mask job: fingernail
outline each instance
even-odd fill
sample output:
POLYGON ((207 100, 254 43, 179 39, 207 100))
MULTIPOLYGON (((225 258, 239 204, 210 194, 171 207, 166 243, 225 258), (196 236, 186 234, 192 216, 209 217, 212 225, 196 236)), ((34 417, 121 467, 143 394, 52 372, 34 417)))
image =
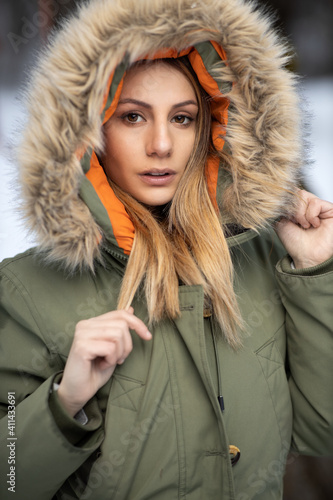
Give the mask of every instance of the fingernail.
POLYGON ((151 339, 152 337, 152 336, 151 332, 147 330, 146 335, 147 339, 151 339))

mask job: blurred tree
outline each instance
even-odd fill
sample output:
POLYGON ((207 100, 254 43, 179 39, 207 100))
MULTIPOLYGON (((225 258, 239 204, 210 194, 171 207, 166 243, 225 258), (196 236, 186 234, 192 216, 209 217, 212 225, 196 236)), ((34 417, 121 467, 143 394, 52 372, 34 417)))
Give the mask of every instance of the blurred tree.
POLYGON ((292 44, 296 49, 297 57, 295 61, 297 72, 307 76, 311 76, 329 74, 333 73, 333 32, 332 28, 333 22, 333 0, 259 0, 260 3, 266 6, 272 11, 277 13, 278 18, 276 24, 289 39, 292 44))
POLYGON ((42 33, 44 40, 51 28, 57 28, 61 22, 63 18, 67 17, 73 12, 80 1, 76 0, 38 0, 39 9, 41 14, 47 18, 47 23, 44 28, 42 33))

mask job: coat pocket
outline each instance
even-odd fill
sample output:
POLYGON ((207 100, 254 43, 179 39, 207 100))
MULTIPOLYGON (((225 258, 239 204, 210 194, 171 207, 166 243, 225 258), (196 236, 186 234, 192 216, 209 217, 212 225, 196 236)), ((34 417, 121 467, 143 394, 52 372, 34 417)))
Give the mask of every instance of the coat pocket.
POLYGON ((145 384, 142 382, 118 373, 115 371, 109 385, 108 384, 103 388, 105 392, 104 397, 109 393, 106 410, 105 421, 105 437, 100 449, 98 457, 94 463, 89 476, 86 489, 82 498, 88 498, 90 494, 95 498, 102 500, 111 500, 119 497, 118 489, 121 479, 126 461, 128 457, 138 452, 141 441, 137 438, 136 433, 140 428, 137 420, 145 384))
POLYGON ((138 409, 142 393, 141 389, 145 386, 141 381, 135 380, 119 374, 114 374, 109 397, 108 401, 108 405, 116 406, 136 412, 138 409))
POLYGON ((272 406, 274 411, 279 431, 281 442, 284 449, 290 445, 292 426, 292 408, 288 382, 283 359, 278 348, 276 339, 273 338, 255 352, 259 362, 268 387, 272 406))

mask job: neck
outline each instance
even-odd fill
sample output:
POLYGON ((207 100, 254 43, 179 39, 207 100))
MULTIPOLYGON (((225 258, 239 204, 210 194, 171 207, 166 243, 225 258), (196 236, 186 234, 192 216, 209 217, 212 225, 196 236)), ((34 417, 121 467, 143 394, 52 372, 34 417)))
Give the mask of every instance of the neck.
POLYGON ((169 211, 171 205, 171 201, 163 205, 153 206, 145 204, 142 204, 146 209, 150 211, 150 212, 154 217, 157 220, 162 222, 163 221, 168 217, 169 211))

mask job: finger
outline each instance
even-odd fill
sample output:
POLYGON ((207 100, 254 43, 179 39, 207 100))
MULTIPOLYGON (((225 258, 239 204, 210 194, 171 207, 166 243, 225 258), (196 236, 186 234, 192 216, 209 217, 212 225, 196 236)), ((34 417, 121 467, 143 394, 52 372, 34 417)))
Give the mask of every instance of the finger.
POLYGON ((133 314, 133 315, 127 313, 128 317, 128 323, 129 327, 135 331, 143 340, 150 340, 152 337, 152 335, 143 321, 133 314))
MULTIPOLYGON (((122 319, 126 321, 129 328, 133 329, 142 339, 147 340, 151 339, 152 335, 143 321, 131 312, 126 310, 119 310, 104 314, 97 318, 103 320, 113 317, 112 318, 122 319)), ((133 311, 134 313, 134 309, 132 307, 133 311)))
POLYGON ((305 217, 305 215, 308 203, 308 195, 311 194, 303 190, 299 190, 297 194, 298 203, 295 212, 288 217, 281 220, 282 224, 286 224, 288 221, 303 227, 309 227, 309 224, 305 217))
POLYGON ((300 190, 298 194, 299 196, 299 203, 296 212, 294 216, 293 221, 301 226, 302 228, 307 229, 312 225, 317 228, 320 224, 318 217, 318 213, 320 212, 320 208, 319 208, 321 200, 315 195, 305 190, 300 190))
POLYGON ((90 340, 88 339, 103 340, 109 341, 113 339, 112 338, 122 334, 125 335, 127 331, 129 335, 128 322, 124 319, 112 319, 112 320, 97 318, 90 318, 92 319, 82 321, 77 324, 74 339, 83 339, 90 340))
POLYGON ((119 354, 120 359, 126 358, 133 348, 132 339, 129 329, 128 323, 123 319, 118 320, 114 320, 111 322, 106 320, 91 324, 88 329, 80 333, 80 340, 87 340, 112 342, 116 344, 119 354))
POLYGON ((75 347, 75 356, 77 366, 80 360, 81 364, 86 362, 90 364, 93 361, 97 360, 98 364, 100 364, 102 359, 104 362, 104 368, 109 367, 115 366, 119 361, 125 358, 122 348, 121 344, 114 342, 107 341, 103 340, 95 340, 86 341, 75 347))
POLYGON ((132 340, 130 335, 128 331, 128 334, 124 336, 121 336, 117 338, 113 337, 108 344, 109 348, 108 353, 105 354, 105 362, 112 365, 112 363, 117 364, 122 364, 127 358, 131 352, 133 348, 132 340))
POLYGON ((121 310, 117 311, 119 314, 119 318, 121 318, 126 321, 128 327, 135 331, 142 339, 147 340, 151 340, 152 336, 144 322, 132 313, 129 312, 124 310, 121 310))
POLYGON ((293 217, 293 222, 294 222, 298 224, 305 229, 309 228, 311 225, 309 221, 307 219, 306 214, 308 207, 308 203, 303 197, 300 201, 298 208, 296 212, 293 217))
POLYGON ((321 219, 326 219, 333 218, 333 204, 330 203, 317 198, 317 199, 311 201, 307 208, 306 217, 309 222, 315 227, 319 227, 321 219))
POLYGON ((319 228, 320 224, 320 219, 325 219, 333 217, 333 203, 323 200, 319 198, 315 195, 304 190, 300 191, 300 201, 299 208, 296 214, 297 222, 304 227, 307 225, 304 219, 308 222, 308 228, 309 224, 319 228), (304 212, 304 218, 303 217, 303 210, 304 212))
POLYGON ((310 199, 307 208, 306 213, 306 217, 309 222, 315 227, 320 227, 320 219, 325 219, 333 217, 333 204, 324 200, 322 200, 317 197, 310 199))
POLYGON ((152 336, 148 329, 142 320, 129 311, 123 310, 119 310, 115 311, 112 311, 96 317, 87 320, 83 320, 78 323, 77 326, 81 330, 92 331, 100 325, 104 325, 110 324, 111 329, 115 321, 125 321, 128 327, 136 331, 136 332, 142 339, 146 340, 150 340, 152 336))
POLYGON ((321 202, 322 201, 317 198, 316 199, 312 199, 309 203, 307 207, 305 216, 308 222, 314 227, 319 227, 320 225, 320 220, 319 215, 321 212, 321 202))
POLYGON ((319 216, 322 219, 333 218, 333 203, 326 201, 322 200, 322 203, 321 212, 319 216))

